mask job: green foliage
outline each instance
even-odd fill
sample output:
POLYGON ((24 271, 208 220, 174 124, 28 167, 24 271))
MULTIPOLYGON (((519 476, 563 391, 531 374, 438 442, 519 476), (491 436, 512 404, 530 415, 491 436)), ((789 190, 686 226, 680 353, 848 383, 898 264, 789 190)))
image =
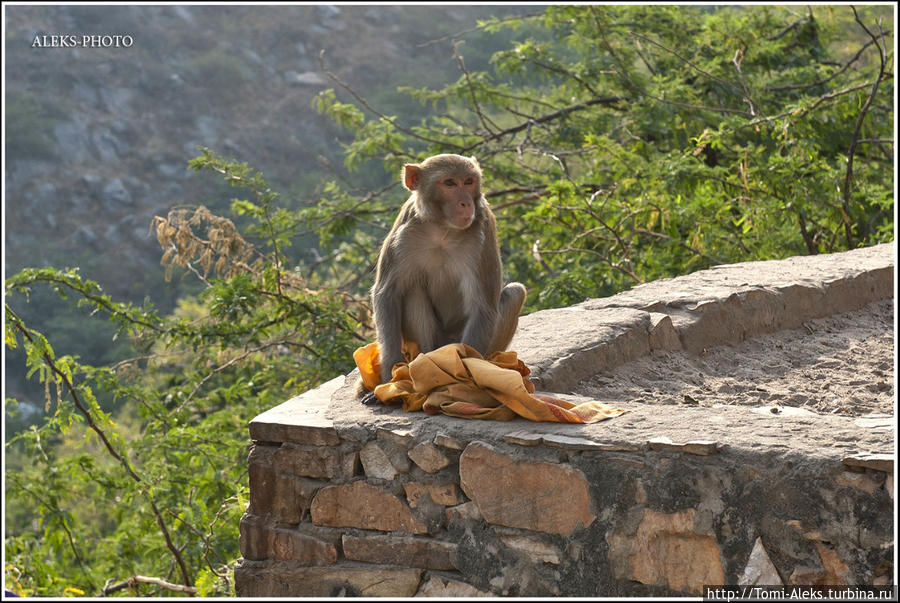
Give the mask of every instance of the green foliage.
MULTIPOLYGON (((280 250, 288 243, 286 232, 297 218, 274 206, 277 194, 270 190, 260 173, 206 151, 190 164, 193 169, 218 171, 230 184, 252 193, 252 199, 234 199, 234 212, 252 219, 248 229, 264 240, 263 250, 245 241, 229 220, 211 214, 203 208, 175 210, 153 222, 168 264, 193 270, 207 288, 192 300, 182 300, 173 316, 159 316, 152 307, 116 302, 75 269, 25 269, 6 280, 6 346, 24 350, 29 377, 35 376, 46 387, 47 415, 45 422, 17 435, 8 444, 6 574, 16 576, 15 589, 24 595, 98 594, 137 575, 158 577, 168 584, 186 586, 201 595, 234 595, 232 563, 238 558, 238 525, 247 504, 247 423, 259 413, 349 368, 361 325, 351 316, 352 300, 325 287, 310 289, 297 270, 288 269, 280 250), (70 355, 59 355, 45 336, 28 327, 13 308, 36 288, 48 287, 114 324, 116 337, 128 339, 137 354, 108 366, 91 366, 70 355), (97 403, 100 396, 122 403, 114 414, 97 403)), ((137 594, 164 594, 169 587, 138 583, 137 594)))
MULTIPOLYGON (((321 92, 314 106, 354 132, 354 139, 346 146, 348 167, 377 159, 396 174, 402 162, 442 151, 477 155, 485 171, 488 194, 498 216, 504 263, 511 277, 529 286, 528 309, 568 304, 661 277, 672 276, 722 263, 838 251, 893 239, 893 144, 891 12, 885 7, 866 7, 857 18, 850 7, 813 8, 802 14, 780 7, 601 6, 559 5, 535 18, 485 22, 484 31, 514 30, 523 35, 493 57, 490 71, 464 70, 459 80, 440 89, 404 87, 400 90, 431 109, 433 115, 415 124, 380 116, 368 120, 360 105, 339 102, 332 91, 321 92)), ((393 217, 397 201, 370 194, 365 203, 334 189, 323 202, 323 224, 334 224, 333 215, 340 212, 343 237, 333 229, 324 231, 323 245, 334 238, 373 250, 393 217)))
MULTIPOLYGON (((344 148, 344 164, 365 184, 356 189, 342 180, 323 183, 318 204, 295 210, 251 167, 206 150, 189 164, 195 172, 216 172, 237 195, 231 202, 232 221, 203 207, 177 208, 152 222, 168 274, 194 275, 203 292, 180 299, 172 315, 160 315, 151 305, 117 302, 76 269, 28 268, 6 279, 5 343, 45 391, 46 419, 6 444, 6 586, 26 595, 175 594, 184 586, 200 596, 233 596, 239 520, 247 504, 247 423, 254 415, 352 367, 351 351, 370 336, 364 301, 377 251, 403 197, 398 181, 401 164, 439 152, 475 154, 486 172, 486 190, 497 217, 505 271, 529 287, 529 311, 609 295, 640 282, 684 273, 722 263, 836 251, 893 240, 893 67, 890 9, 867 6, 858 15, 849 7, 737 7, 557 5, 534 17, 486 21, 472 36, 509 36, 509 49, 466 63, 461 46, 456 46, 460 78, 439 89, 405 87, 393 108, 419 102, 428 117, 384 113, 350 89, 355 102, 341 101, 333 90, 319 93, 312 106, 354 134, 344 148), (93 366, 26 324, 17 306, 53 293, 110 327, 110 337, 132 349, 93 366), (296 240, 319 240, 314 261, 296 264, 286 250, 296 240), (129 577, 156 576, 159 582, 127 584, 129 577), (368 184, 389 176, 387 186, 368 184)), ((252 75, 215 49, 193 67, 198 77, 217 74, 239 83, 252 75)), ((19 403, 7 398, 8 413, 19 403)))

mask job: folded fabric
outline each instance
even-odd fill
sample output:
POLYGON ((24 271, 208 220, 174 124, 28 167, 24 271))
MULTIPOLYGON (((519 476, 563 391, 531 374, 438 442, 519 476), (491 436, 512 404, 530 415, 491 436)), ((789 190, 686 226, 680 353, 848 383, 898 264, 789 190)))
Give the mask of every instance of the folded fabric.
POLYGON ((533 421, 580 423, 591 423, 614 417, 626 412, 624 409, 598 402, 576 404, 550 396, 534 393, 534 386, 529 379, 530 371, 513 351, 498 352, 486 360, 474 349, 464 344, 450 344, 428 353, 420 354, 414 345, 404 350, 405 362, 397 363, 392 369, 392 381, 381 384, 377 342, 355 350, 354 357, 364 384, 384 404, 401 402, 404 410, 446 415, 464 418, 507 420, 520 416, 533 421))

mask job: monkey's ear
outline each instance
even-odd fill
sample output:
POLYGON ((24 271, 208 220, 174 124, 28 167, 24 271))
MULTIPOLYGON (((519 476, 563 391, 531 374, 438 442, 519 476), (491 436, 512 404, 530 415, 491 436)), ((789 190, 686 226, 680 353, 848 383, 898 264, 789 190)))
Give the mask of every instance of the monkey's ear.
POLYGON ((412 191, 417 188, 419 177, 420 166, 416 164, 405 164, 403 170, 403 181, 404 185, 408 190, 412 191))
POLYGON ((476 167, 480 169, 480 165, 476 157, 474 156, 470 156, 469 159, 474 163, 476 167))

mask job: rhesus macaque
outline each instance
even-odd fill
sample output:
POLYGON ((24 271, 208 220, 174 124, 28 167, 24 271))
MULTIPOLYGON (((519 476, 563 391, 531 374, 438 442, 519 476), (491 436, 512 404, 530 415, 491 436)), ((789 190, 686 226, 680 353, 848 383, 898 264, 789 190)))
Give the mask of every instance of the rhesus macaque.
POLYGON ((422 163, 404 165, 402 182, 411 193, 381 247, 372 297, 383 384, 390 381, 392 366, 402 360, 402 340, 415 342, 423 354, 447 344, 461 342, 472 347, 485 357, 507 348, 517 328, 518 317, 526 297, 525 287, 518 282, 502 286, 501 264, 495 218, 481 190, 482 172, 476 159, 452 154, 440 154, 428 158, 422 163))

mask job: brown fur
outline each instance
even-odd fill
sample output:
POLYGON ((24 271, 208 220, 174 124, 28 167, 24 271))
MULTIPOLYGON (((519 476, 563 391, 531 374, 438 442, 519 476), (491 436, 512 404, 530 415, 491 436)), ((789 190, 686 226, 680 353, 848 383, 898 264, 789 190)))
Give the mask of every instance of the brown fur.
POLYGON ((482 172, 475 158, 444 154, 430 157, 421 163, 404 166, 403 183, 412 191, 383 243, 378 260, 376 278, 371 294, 382 368, 382 382, 390 381, 392 365, 402 360, 401 349, 403 339, 417 343, 421 352, 426 353, 446 344, 460 342, 470 345, 485 357, 507 348, 515 332, 526 293, 524 286, 516 282, 502 287, 502 273, 495 218, 481 192, 482 172))

